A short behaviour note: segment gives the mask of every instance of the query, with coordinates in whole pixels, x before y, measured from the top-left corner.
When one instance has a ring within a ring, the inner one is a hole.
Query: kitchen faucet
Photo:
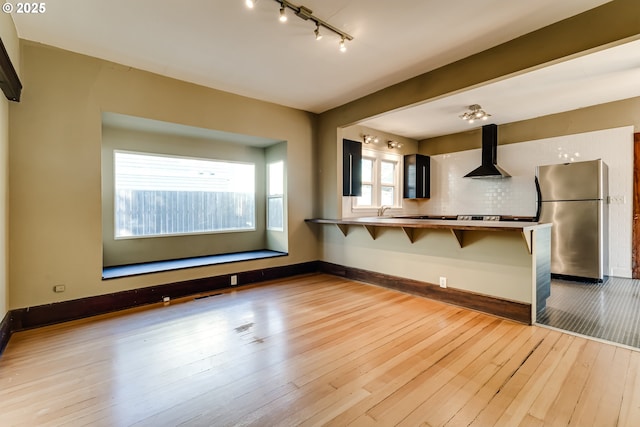
[[[386,210],[390,209],[392,207],[390,206],[386,206],[382,205],[378,210],[378,216],[383,216]]]

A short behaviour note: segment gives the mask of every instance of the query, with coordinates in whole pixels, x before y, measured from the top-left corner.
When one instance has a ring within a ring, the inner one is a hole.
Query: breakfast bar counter
[[[544,310],[550,291],[550,248],[551,224],[525,221],[485,221],[385,216],[333,219],[315,218],[306,220],[308,224],[333,225],[341,232],[337,234],[329,228],[322,227],[319,231],[321,237],[331,249],[323,253],[323,260],[340,272],[355,272],[352,277],[418,293],[433,298],[455,303],[528,323],[535,323],[537,313]],[[497,310],[478,308],[472,301],[476,298],[485,298],[519,306],[519,315]],[[405,236],[403,245],[400,236]],[[441,283],[444,275],[445,286]],[[342,245],[338,236],[342,236]]]
[[[473,221],[438,219],[418,219],[410,217],[359,217],[355,218],[335,219],[307,219],[306,222],[320,224],[335,224],[342,232],[346,236],[348,232],[349,226],[363,226],[375,241],[377,228],[401,228],[413,244],[415,238],[414,229],[443,229],[450,230],[461,248],[464,247],[464,231],[516,232],[521,232],[530,254],[532,250],[532,234],[534,230],[550,228],[552,224],[544,223],[511,221],[507,222],[499,221]]]

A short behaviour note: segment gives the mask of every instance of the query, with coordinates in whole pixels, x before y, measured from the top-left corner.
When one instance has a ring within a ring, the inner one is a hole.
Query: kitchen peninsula
[[[537,313],[544,309],[546,300],[550,293],[550,237],[551,225],[534,222],[473,221],[403,217],[369,217],[337,219],[308,219],[307,223],[335,225],[335,227],[322,227],[319,232],[328,249],[324,257],[329,260],[327,270],[333,273],[343,273],[348,277],[403,290],[528,323],[535,323]]]

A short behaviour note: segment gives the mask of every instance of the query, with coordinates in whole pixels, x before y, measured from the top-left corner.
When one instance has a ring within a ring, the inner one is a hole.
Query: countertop
[[[479,231],[526,231],[541,228],[551,227],[550,223],[527,222],[513,221],[473,221],[451,220],[429,219],[418,219],[398,217],[383,217],[368,217],[333,219],[307,219],[306,221],[311,223],[345,225],[357,225],[379,227],[395,227],[410,228],[441,229]]]

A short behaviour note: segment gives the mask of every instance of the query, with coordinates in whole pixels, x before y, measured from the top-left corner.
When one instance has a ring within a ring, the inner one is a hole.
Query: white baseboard
[[[610,276],[626,278],[632,278],[632,271],[631,269],[623,268],[611,268],[610,271]]]

